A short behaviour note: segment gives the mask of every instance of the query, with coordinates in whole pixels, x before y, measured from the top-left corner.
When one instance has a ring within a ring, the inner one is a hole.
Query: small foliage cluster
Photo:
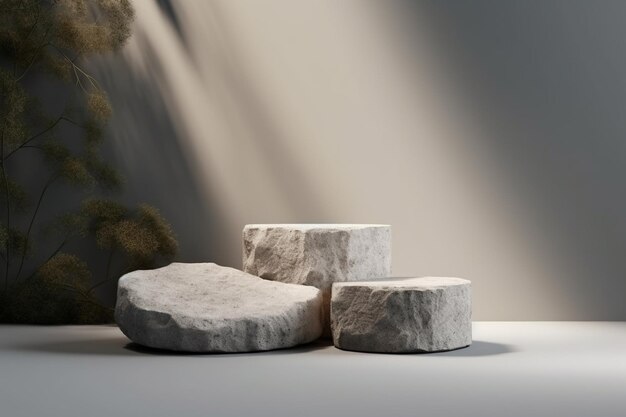
[[[176,255],[177,244],[170,227],[155,208],[145,205],[130,209],[112,200],[95,196],[118,190],[121,184],[119,175],[100,155],[104,125],[112,113],[106,94],[96,80],[81,64],[83,57],[117,50],[129,38],[134,12],[129,0],[0,0],[0,278],[0,322],[56,323],[99,322],[111,320],[111,309],[100,304],[94,293],[99,286],[112,282],[122,273],[139,268],[149,268]],[[75,210],[58,216],[48,225],[40,219],[47,203],[62,187],[69,187],[87,195]],[[33,79],[66,83],[64,103],[53,115],[28,85]],[[91,271],[86,262],[68,249],[70,242],[92,237],[106,260],[106,268]],[[33,196],[26,191],[16,172],[24,172],[25,164],[33,164],[33,158],[41,158],[42,165],[36,167],[36,177],[42,179],[40,192]],[[55,244],[48,254],[39,243],[44,234]],[[76,133],[65,134],[68,127],[80,132],[81,142],[75,143]]]

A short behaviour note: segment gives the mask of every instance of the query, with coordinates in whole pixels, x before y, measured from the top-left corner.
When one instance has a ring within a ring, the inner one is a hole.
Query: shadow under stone
[[[323,339],[319,339],[313,342],[289,348],[279,349],[264,351],[238,352],[182,352],[148,347],[133,342],[126,344],[124,348],[128,350],[136,353],[160,356],[197,356],[220,357],[232,357],[273,355],[300,354],[328,348],[333,345],[330,340]]]
[[[471,345],[461,348],[449,351],[433,352],[432,355],[439,356],[473,357],[498,355],[515,352],[514,346],[499,343],[482,341],[473,341]]]
[[[354,353],[360,353],[374,355],[389,355],[408,356],[412,355],[419,356],[445,356],[468,357],[490,356],[514,352],[515,350],[512,346],[500,343],[480,341],[473,341],[471,345],[451,350],[430,352],[377,352],[357,351],[346,349],[336,348],[339,350]]]

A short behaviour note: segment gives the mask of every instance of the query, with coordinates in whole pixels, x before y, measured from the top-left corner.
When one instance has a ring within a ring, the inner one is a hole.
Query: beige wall
[[[135,35],[120,56],[93,63],[111,94],[115,112],[111,128],[112,140],[109,151],[128,176],[126,199],[151,202],[161,208],[179,232],[182,261],[212,260],[240,268],[240,233],[245,223],[310,222],[390,223],[393,227],[393,270],[395,275],[453,275],[473,280],[475,319],[626,319],[626,309],[622,304],[625,266],[619,255],[603,257],[602,253],[569,246],[569,239],[590,239],[605,245],[605,236],[593,225],[598,213],[591,209],[579,217],[580,233],[558,222],[560,211],[577,192],[563,196],[542,187],[570,169],[572,163],[558,158],[571,138],[552,136],[534,121],[516,118],[519,106],[535,107],[533,102],[518,103],[499,86],[481,81],[514,72],[510,95],[525,87],[513,84],[530,72],[523,65],[499,67],[498,49],[479,37],[497,41],[498,36],[525,37],[523,26],[510,33],[508,23],[489,18],[489,9],[478,4],[471,10],[449,5],[423,7],[397,2],[357,1],[188,1],[157,2],[135,1],[137,16]],[[538,150],[530,156],[525,150],[527,137],[549,141],[553,159],[543,159],[542,142],[531,142]],[[489,69],[480,67],[482,52],[495,62]],[[530,8],[528,19],[541,19],[545,11]],[[507,9],[504,17],[515,20],[516,11]],[[589,265],[604,265],[597,275]],[[624,239],[614,238],[608,245],[618,245]],[[486,33],[472,32],[479,23]],[[615,221],[621,221],[622,213],[613,213]],[[528,65],[542,65],[529,58]],[[492,87],[502,95],[491,96]],[[553,85],[546,79],[542,88]]]

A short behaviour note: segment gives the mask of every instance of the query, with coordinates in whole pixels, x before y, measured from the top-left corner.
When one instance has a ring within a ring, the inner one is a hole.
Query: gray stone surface
[[[425,277],[333,284],[331,306],[331,323],[334,346],[347,350],[396,353],[407,352],[429,352],[449,350],[471,345],[471,281],[458,278],[436,277]]]
[[[391,272],[391,227],[386,225],[332,224],[254,224],[245,226],[243,233],[243,270],[269,280],[315,286],[323,291],[324,299],[324,311],[326,334],[331,335],[328,320],[331,286],[333,282],[356,281],[389,276]]]
[[[135,271],[125,275],[119,280],[115,319],[123,333],[133,341],[146,346],[171,350],[195,352],[236,352],[259,351],[290,347],[317,339],[322,334],[321,293],[317,288],[268,281],[232,268],[222,267],[212,263],[200,263],[194,264],[174,263],[158,270]]]

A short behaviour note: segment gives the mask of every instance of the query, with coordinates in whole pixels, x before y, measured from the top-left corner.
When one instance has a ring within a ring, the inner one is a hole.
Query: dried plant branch
[[[0,186],[0,208],[2,215],[0,254],[4,269],[4,286],[0,290],[0,321],[23,320],[24,314],[29,322],[59,323],[69,320],[76,322],[111,319],[112,308],[100,305],[93,292],[100,286],[115,282],[114,261],[119,261],[121,270],[151,267],[174,256],[177,249],[177,242],[170,227],[155,209],[149,206],[129,209],[116,202],[97,198],[101,190],[107,190],[119,183],[114,170],[100,157],[99,150],[104,125],[111,113],[107,95],[95,77],[84,68],[80,60],[84,56],[117,50],[128,37],[134,12],[129,0],[73,0],[68,2],[35,0],[0,0],[0,57],[7,65],[0,68]],[[42,254],[36,252],[38,248],[31,244],[48,225],[42,221],[50,195],[56,191],[55,182],[61,180],[78,189],[85,189],[92,196],[70,212],[59,216],[50,231],[61,234],[54,249],[41,264],[36,261]],[[36,72],[38,77],[52,76],[54,85],[64,82],[71,97],[78,91],[77,109],[72,113],[65,112],[46,123],[45,108],[37,105],[38,96],[25,86],[26,77]],[[36,168],[37,176],[46,171],[50,176],[34,199],[34,206],[29,209],[28,202],[29,193],[20,186],[21,181],[7,167],[19,162],[24,149],[36,149],[42,152],[44,165]],[[106,257],[105,275],[92,274],[87,264],[76,254],[66,253],[69,242],[80,237],[93,239]],[[56,135],[63,123],[77,125],[81,130],[70,133],[83,135],[86,140],[69,142],[64,136]],[[45,303],[45,308],[28,303]],[[90,12],[92,7],[99,11],[94,16]]]

